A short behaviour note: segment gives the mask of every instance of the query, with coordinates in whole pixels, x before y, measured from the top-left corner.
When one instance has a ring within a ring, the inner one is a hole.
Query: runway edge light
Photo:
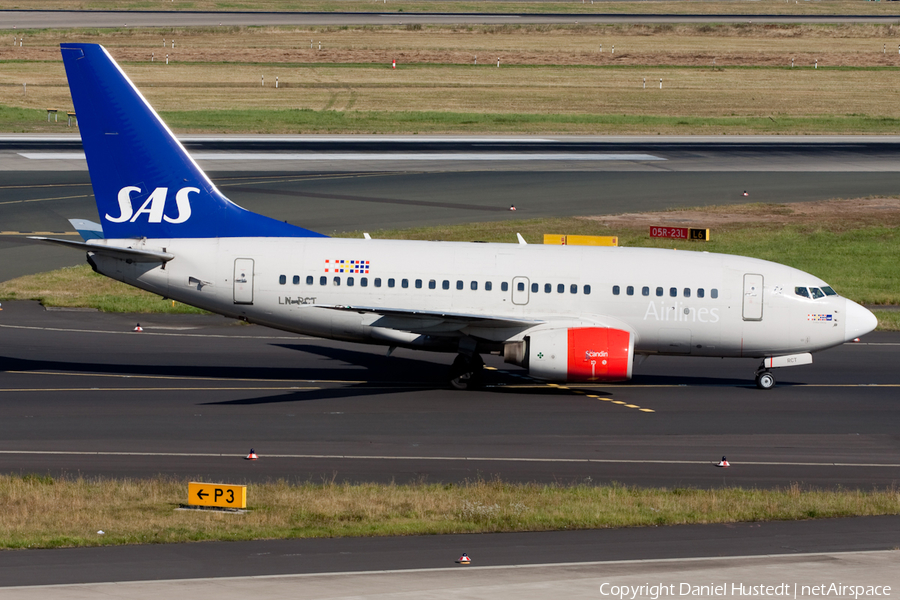
[[[245,458],[245,460],[256,460],[259,458],[258,457],[253,448],[251,448],[249,453]]]
[[[723,456],[721,460],[716,466],[719,467],[725,468],[730,467],[730,465],[725,456]]]
[[[456,563],[460,564],[467,565],[471,563],[471,560],[466,553],[463,553],[456,561]]]

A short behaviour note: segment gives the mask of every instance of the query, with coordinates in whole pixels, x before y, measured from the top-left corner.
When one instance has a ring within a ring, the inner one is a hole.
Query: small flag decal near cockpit
[[[808,314],[808,321],[817,322],[829,322],[833,320],[833,314]]]
[[[325,272],[328,273],[369,274],[369,261],[365,260],[356,260],[334,259],[336,260],[325,259]]]

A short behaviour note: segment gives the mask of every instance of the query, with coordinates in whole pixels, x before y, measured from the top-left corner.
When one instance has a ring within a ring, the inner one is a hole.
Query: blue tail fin
[[[247,211],[228,200],[211,182],[104,48],[95,44],[60,44],[105,238],[320,237],[325,236]]]

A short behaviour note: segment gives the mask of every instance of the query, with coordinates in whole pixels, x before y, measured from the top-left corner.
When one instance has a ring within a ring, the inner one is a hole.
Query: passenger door
[[[759,274],[745,274],[744,279],[743,302],[743,319],[746,321],[761,321],[763,317],[763,276]]]
[[[253,305],[254,259],[239,258],[235,260],[234,267],[233,290],[234,303],[238,304]]]

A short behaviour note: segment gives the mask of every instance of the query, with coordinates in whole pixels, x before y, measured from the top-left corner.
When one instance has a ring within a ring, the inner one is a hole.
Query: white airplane
[[[791,267],[757,259],[712,253],[639,248],[525,245],[472,243],[332,238],[246,211],[226,199],[193,160],[105,49],[92,43],[60,45],[79,124],[103,232],[87,230],[84,242],[37,238],[84,250],[93,270],[139,288],[216,313],[283,330],[330,339],[456,353],[448,379],[461,390],[479,384],[483,353],[501,354],[507,362],[526,367],[532,377],[554,381],[604,382],[629,380],[635,362],[653,354],[716,357],[754,357],[762,360],[755,377],[758,388],[769,389],[776,383],[769,369],[812,363],[811,353],[844,343],[873,330],[878,322],[869,310],[841,296],[819,278]]]

